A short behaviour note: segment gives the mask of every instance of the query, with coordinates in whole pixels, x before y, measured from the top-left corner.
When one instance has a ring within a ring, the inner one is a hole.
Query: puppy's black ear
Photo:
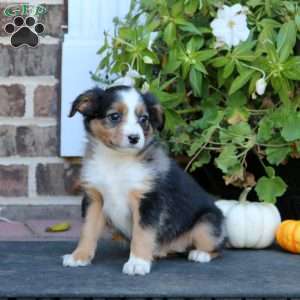
[[[153,128],[159,130],[157,131],[162,131],[164,127],[165,119],[165,115],[161,106],[158,102],[154,95],[150,93],[146,93],[142,95],[142,96],[145,102],[147,109],[149,113],[150,122]]]
[[[104,92],[103,90],[97,87],[86,91],[78,96],[74,101],[71,108],[69,115],[69,117],[73,117],[76,113],[77,112],[79,112],[83,115],[92,117],[96,115],[100,102]]]

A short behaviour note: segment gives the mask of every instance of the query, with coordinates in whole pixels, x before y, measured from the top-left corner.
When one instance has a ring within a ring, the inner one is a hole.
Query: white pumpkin
[[[225,217],[225,224],[226,232],[230,245],[235,248],[264,248],[270,246],[274,241],[276,230],[280,223],[281,219],[279,212],[275,205],[268,203],[264,203],[250,202],[246,200],[247,195],[251,189],[247,187],[241,195],[239,201],[233,200],[220,200],[216,201],[216,205],[221,209]]]

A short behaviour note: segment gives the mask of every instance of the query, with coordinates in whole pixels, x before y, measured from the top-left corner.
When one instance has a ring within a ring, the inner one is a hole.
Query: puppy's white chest
[[[105,214],[110,220],[116,228],[117,228],[125,235],[129,238],[131,237],[132,227],[132,216],[131,211],[129,205],[129,200],[127,195],[127,191],[122,191],[122,189],[118,189],[114,190],[104,190],[104,205],[103,209]]]
[[[132,190],[145,190],[145,186],[146,178],[149,178],[151,171],[142,163],[136,160],[118,159],[114,159],[110,157],[96,156],[97,157],[85,163],[82,174],[82,179],[101,192],[104,202],[104,213],[113,224],[118,229],[129,238],[131,237],[132,227],[132,212],[131,214],[129,195]]]

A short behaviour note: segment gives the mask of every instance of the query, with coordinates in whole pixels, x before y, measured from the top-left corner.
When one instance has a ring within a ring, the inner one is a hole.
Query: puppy
[[[63,257],[63,266],[85,266],[89,264],[95,255],[98,239],[101,235],[107,222],[111,223],[118,230],[131,241],[129,258],[123,267],[123,272],[132,275],[144,275],[150,272],[152,260],[156,257],[163,257],[172,252],[188,252],[188,259],[197,262],[208,262],[217,255],[224,240],[223,216],[221,212],[215,205],[212,197],[208,194],[166,154],[155,136],[155,132],[163,130],[164,120],[164,115],[161,107],[151,93],[143,94],[133,88],[124,86],[116,86],[104,90],[96,88],[87,91],[79,96],[74,102],[71,109],[70,118],[78,111],[83,115],[88,139],[85,157],[83,162],[81,179],[88,205],[79,243],[74,252]]]

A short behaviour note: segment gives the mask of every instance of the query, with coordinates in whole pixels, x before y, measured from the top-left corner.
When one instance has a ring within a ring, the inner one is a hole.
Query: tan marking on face
[[[132,211],[133,223],[133,228],[131,244],[131,254],[137,257],[141,258],[145,260],[153,260],[153,254],[156,244],[156,235],[153,229],[149,227],[142,227],[140,223],[140,214],[139,212],[140,202],[144,195],[144,191],[133,190],[129,194],[129,199]]]
[[[94,119],[90,121],[90,129],[94,137],[102,141],[105,145],[110,146],[116,146],[120,145],[122,138],[122,122],[116,126],[114,127],[110,127],[107,125],[105,125],[105,120]]]
[[[126,104],[121,101],[116,101],[118,102],[114,102],[109,110],[110,111],[115,111],[122,114],[123,118],[125,118],[126,119],[128,111],[128,108]]]
[[[105,219],[102,208],[103,206],[103,200],[101,194],[96,190],[92,188],[85,188],[85,192],[87,195],[90,201],[84,223],[83,223],[80,236],[80,240],[77,247],[72,254],[74,259],[77,260],[86,261],[91,260],[94,256],[97,245],[97,242],[105,227]]]
[[[120,146],[122,141],[123,135],[123,125],[126,123],[127,119],[128,108],[127,108],[126,104],[120,101],[116,101],[118,102],[113,103],[109,110],[108,109],[108,114],[119,112],[122,116],[121,122],[112,127],[112,125],[109,120],[105,119],[94,119],[90,121],[90,128],[93,136],[102,141],[105,145],[110,146]]]
[[[138,116],[140,116],[147,113],[147,110],[145,104],[141,102],[141,103],[138,104],[135,110],[135,114]]]
[[[137,117],[141,116],[145,114],[148,115],[148,112],[146,107],[144,103],[139,103],[141,104],[138,104],[135,110],[135,115],[136,113]],[[144,135],[146,139],[153,136],[153,133],[154,131],[151,125],[150,121],[148,121],[148,126],[145,128],[143,128]]]

